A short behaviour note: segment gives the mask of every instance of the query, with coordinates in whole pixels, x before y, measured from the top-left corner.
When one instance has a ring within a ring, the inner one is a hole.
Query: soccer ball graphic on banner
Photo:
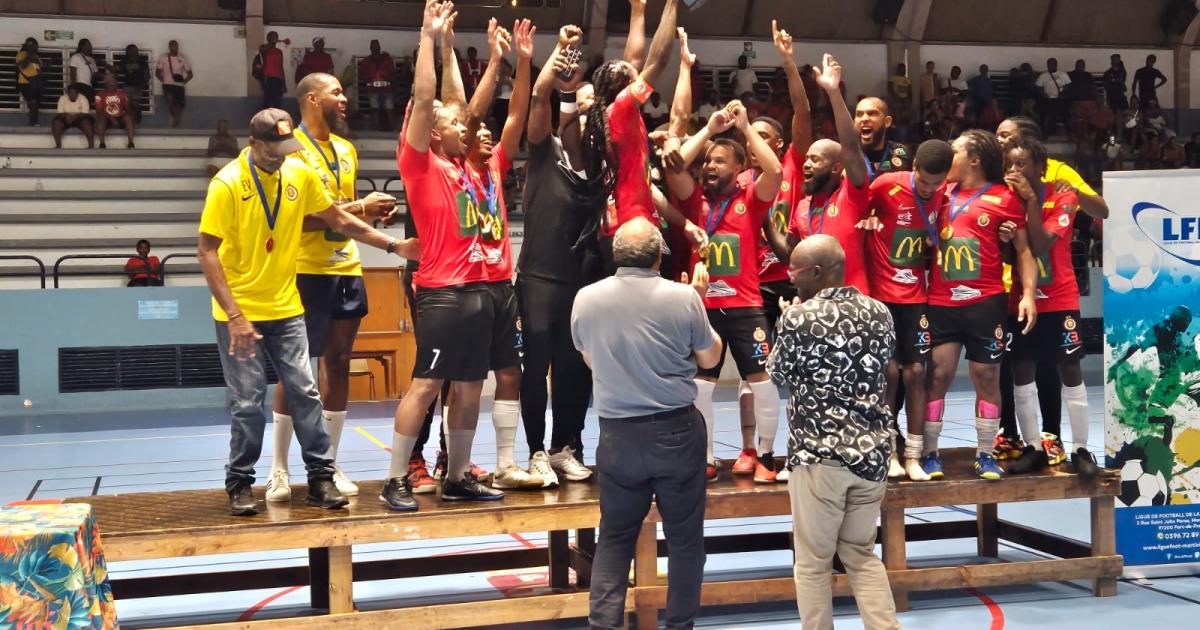
[[[1120,470],[1121,485],[1119,499],[1123,505],[1130,507],[1136,507],[1156,505],[1166,505],[1169,494],[1167,483],[1159,471],[1150,472],[1146,470],[1144,460],[1137,459],[1126,461]]]
[[[1160,249],[1134,229],[1116,238],[1109,239],[1108,248],[1103,263],[1103,273],[1111,289],[1117,293],[1127,293],[1134,289],[1145,289],[1152,285],[1158,276],[1162,263]]]

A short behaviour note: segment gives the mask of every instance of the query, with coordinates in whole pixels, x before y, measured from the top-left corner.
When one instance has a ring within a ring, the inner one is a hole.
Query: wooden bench
[[[444,504],[433,496],[417,496],[421,511],[403,514],[388,512],[377,498],[381,482],[362,482],[360,494],[345,511],[330,512],[303,505],[304,487],[294,486],[291,504],[268,504],[257,517],[228,517],[223,490],[206,490],[76,498],[95,506],[108,562],[309,547],[309,567],[114,580],[117,599],[310,584],[312,606],[335,616],[340,628],[417,627],[455,628],[587,616],[587,587],[600,513],[595,484],[568,484],[557,490],[529,493],[511,492],[498,504]],[[990,482],[977,479],[969,468],[974,449],[943,450],[947,474],[941,481],[891,483],[882,507],[880,542],[899,610],[907,610],[909,592],[1084,579],[1092,579],[1096,596],[1113,596],[1124,565],[1115,552],[1112,503],[1120,484],[1115,470],[1090,483],[1058,470]],[[547,566],[551,593],[509,598],[355,613],[352,582],[518,568]],[[548,548],[352,563],[351,545],[549,531]],[[1091,501],[1092,541],[1089,545],[997,519],[997,503],[1089,497]],[[658,513],[652,509],[639,537],[626,610],[638,613],[638,628],[654,628],[666,600],[666,586],[657,573],[657,559],[665,553],[665,542],[657,540]],[[1058,557],[1054,559],[908,568],[905,550],[907,541],[977,538],[980,557],[998,558],[998,540],[1005,539]],[[786,486],[754,484],[750,478],[723,479],[709,489],[706,520],[789,515],[790,507]],[[794,581],[789,577],[705,582],[701,598],[704,605],[794,600]],[[790,548],[791,531],[708,538],[708,554]],[[976,504],[976,518],[952,522],[904,524],[904,508]],[[198,628],[318,627],[334,618],[319,616],[206,625]],[[834,594],[851,594],[845,574],[834,575]]]

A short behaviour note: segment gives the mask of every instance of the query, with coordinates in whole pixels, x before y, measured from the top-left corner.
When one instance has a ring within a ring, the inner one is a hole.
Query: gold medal
[[[947,240],[951,238],[954,232],[952,226],[948,225],[941,230],[940,235],[943,240]]]

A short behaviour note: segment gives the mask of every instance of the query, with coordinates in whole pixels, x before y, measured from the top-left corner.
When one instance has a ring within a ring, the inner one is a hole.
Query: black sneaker
[[[324,509],[338,509],[347,505],[349,501],[336,487],[332,480],[328,478],[316,479],[310,478],[308,484],[308,493],[305,500],[306,504]]]
[[[380,500],[384,502],[391,511],[415,511],[419,508],[413,497],[408,475],[400,477],[395,477],[387,479],[381,491]]]
[[[252,493],[250,484],[246,483],[238,486],[231,491],[228,490],[230,514],[234,516],[252,516],[257,514],[256,503]]]
[[[505,498],[504,492],[492,488],[480,483],[474,475],[467,473],[463,480],[455,482],[443,480],[442,500],[449,501],[493,501]]]
[[[1045,450],[1037,450],[1033,445],[1027,445],[1022,450],[1020,456],[1007,467],[1008,474],[1025,474],[1045,469],[1049,467],[1049,462]]]
[[[1081,447],[1071,454],[1071,461],[1077,475],[1087,480],[1093,479],[1098,475],[1100,470],[1093,454],[1089,451]]]

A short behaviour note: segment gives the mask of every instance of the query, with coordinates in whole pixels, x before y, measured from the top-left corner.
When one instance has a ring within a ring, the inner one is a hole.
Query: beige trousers
[[[899,630],[894,601],[883,564],[874,552],[877,522],[887,483],[863,480],[844,467],[819,464],[796,467],[792,472],[788,484],[792,512],[795,559],[794,574],[798,608],[803,630],[833,630],[832,563],[835,551],[846,568],[865,630]]]

